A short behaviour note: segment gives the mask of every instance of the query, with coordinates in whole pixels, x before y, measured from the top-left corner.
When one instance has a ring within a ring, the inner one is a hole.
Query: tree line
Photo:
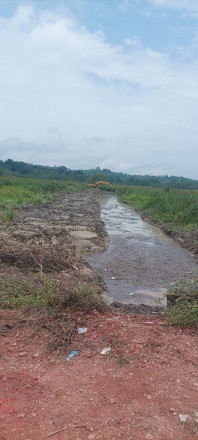
[[[74,181],[91,183],[97,181],[108,181],[112,184],[143,186],[148,187],[156,187],[182,189],[198,189],[198,180],[175,176],[162,175],[158,176],[146,175],[131,175],[126,173],[114,172],[108,169],[101,169],[97,167],[93,169],[85,170],[72,170],[64,166],[52,166],[34,165],[29,163],[14,161],[11,159],[4,161],[0,160],[0,176],[4,177],[8,176],[28,178],[32,178],[56,180]]]

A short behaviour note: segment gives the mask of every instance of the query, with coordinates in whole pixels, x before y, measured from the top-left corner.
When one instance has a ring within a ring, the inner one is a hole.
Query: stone
[[[179,420],[183,423],[185,423],[189,417],[189,415],[181,414],[179,414]]]
[[[112,398],[110,398],[109,401],[110,404],[115,404],[116,402],[116,400]]]

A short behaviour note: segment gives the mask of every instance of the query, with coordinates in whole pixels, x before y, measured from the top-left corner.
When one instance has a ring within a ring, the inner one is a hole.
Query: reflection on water
[[[197,273],[197,267],[193,257],[178,246],[159,229],[144,222],[141,218],[130,206],[119,203],[115,196],[105,196],[102,201],[102,209],[101,214],[110,239],[109,246],[107,250],[103,253],[98,255],[90,256],[87,260],[91,265],[103,278],[107,287],[108,291],[105,297],[109,302],[116,301],[126,304],[139,304],[156,305],[156,299],[163,296],[170,284],[175,282],[190,270],[193,274]],[[165,304],[165,298],[162,303]]]

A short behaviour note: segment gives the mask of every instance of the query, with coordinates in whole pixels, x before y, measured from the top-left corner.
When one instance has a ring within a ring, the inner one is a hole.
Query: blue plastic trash
[[[67,362],[71,360],[70,359],[74,356],[78,355],[78,352],[76,351],[72,351],[72,352],[68,357],[67,359],[66,357],[66,360]]]

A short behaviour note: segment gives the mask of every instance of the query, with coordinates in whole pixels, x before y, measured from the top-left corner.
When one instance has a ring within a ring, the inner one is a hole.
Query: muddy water
[[[116,301],[125,304],[138,304],[156,305],[156,299],[162,297],[167,288],[181,278],[185,274],[191,277],[197,274],[197,266],[193,257],[186,251],[181,248],[171,239],[162,233],[160,229],[150,225],[141,219],[141,217],[130,207],[119,202],[115,196],[108,197],[103,198],[101,206],[102,210],[102,217],[110,239],[108,248],[104,253],[90,256],[87,260],[94,270],[102,276],[107,287],[107,293],[105,296],[108,302]],[[165,299],[163,303],[165,306]]]

